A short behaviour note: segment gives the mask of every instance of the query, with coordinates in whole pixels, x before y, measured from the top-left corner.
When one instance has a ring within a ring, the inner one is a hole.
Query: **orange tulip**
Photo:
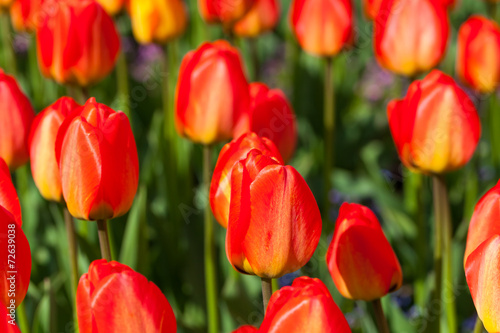
[[[165,43],[182,35],[186,29],[188,17],[186,8],[182,0],[151,0],[147,1],[141,0],[131,0],[130,5],[130,15],[132,23],[132,29],[135,37],[138,42],[144,44],[155,42],[158,43]]]
[[[443,5],[435,0],[387,0],[382,3],[375,20],[374,33],[374,46],[376,58],[382,67],[401,75],[412,76],[430,70],[438,64],[445,54],[449,33],[449,23],[447,11]]]
[[[279,20],[280,10],[278,0],[256,0],[245,16],[236,22],[233,28],[235,34],[240,37],[255,37],[271,30],[275,27]]]
[[[278,163],[283,164],[282,158],[277,148],[269,139],[260,137],[251,132],[245,134],[225,145],[222,149],[219,155],[213,174],[210,189],[210,202],[213,214],[220,225],[227,229],[230,205],[231,189],[231,183],[230,185],[232,170],[234,165],[241,160],[245,159],[250,151],[254,149],[258,150],[264,155],[274,159]]]
[[[392,101],[388,106],[388,111],[389,124],[399,156],[404,165],[414,171],[429,174],[438,174],[459,169],[465,165],[473,155],[481,134],[481,127],[478,115],[473,103],[467,95],[455,82],[452,78],[435,69],[422,80],[413,82],[410,86],[405,99]]]
[[[6,74],[0,68],[0,93],[2,104],[2,108],[0,108],[0,158],[3,158],[11,170],[18,168],[27,162],[29,158],[28,145],[28,140],[30,127],[35,116],[34,111],[28,99],[20,89],[14,77]]]
[[[45,0],[15,0],[10,9],[10,14],[13,26],[15,30],[22,31],[26,31],[31,32],[36,30],[37,26],[41,23],[41,19],[43,15],[43,4]],[[47,6],[46,11],[53,7]]]
[[[323,56],[333,56],[340,52],[345,46],[352,44],[354,38],[353,21],[353,10],[351,0],[294,0],[291,9],[291,27],[300,45],[305,51],[314,55]]]
[[[98,103],[92,97],[79,111],[66,118],[60,128],[56,140],[56,157],[59,167],[63,196],[67,204],[69,212],[76,218],[88,220],[102,220],[111,219],[125,214],[130,208],[137,190],[139,170],[137,149],[128,118],[123,112],[116,112],[103,104]]]
[[[109,15],[114,16],[121,12],[125,7],[128,1],[131,1],[129,0],[96,0],[106,11]]]
[[[10,171],[8,167],[2,158],[0,158],[0,206],[2,206],[8,211],[12,214],[16,222],[20,226],[22,226],[22,218],[21,209],[18,196],[15,188],[12,182],[11,178]]]
[[[338,290],[343,296],[350,299],[370,301],[378,299],[400,288],[402,284],[402,271],[398,260],[392,248],[384,234],[377,218],[369,208],[361,205],[344,203],[340,209],[332,241],[328,249],[326,258],[329,271]]]
[[[320,212],[314,197],[306,182],[298,172],[291,166],[284,166],[271,157],[263,155],[259,150],[252,150],[245,159],[238,162],[232,169],[230,210],[226,238],[226,252],[228,259],[234,268],[243,273],[256,275],[262,278],[276,278],[297,270],[307,263],[316,249],[320,237],[322,224]]]
[[[363,6],[364,12],[367,18],[371,20],[375,19],[380,9],[383,0],[363,0]]]
[[[467,282],[479,317],[488,332],[500,332],[500,234],[495,234],[478,246],[469,256],[466,262],[465,271]]]
[[[468,19],[460,28],[458,35],[457,58],[456,68],[457,73],[461,80],[476,90],[483,93],[489,93],[494,91],[497,87],[500,80],[500,27],[493,21],[477,15]]]
[[[255,0],[198,0],[198,7],[201,17],[208,23],[222,23],[223,25],[230,26],[243,17],[251,8]]]
[[[28,241],[20,225],[15,220],[13,215],[4,207],[0,206],[0,298],[0,302],[10,311],[20,305],[26,296],[29,284],[31,272],[31,253]]]
[[[38,60],[41,72],[45,76],[53,79],[61,84],[76,84],[82,86],[87,86],[99,81],[108,75],[114,67],[120,50],[120,39],[112,19],[98,3],[92,0],[58,0],[57,6],[53,6],[52,11],[45,12],[40,24],[37,29],[37,44]]]
[[[1,303],[0,304],[0,316],[5,319],[1,320],[0,321],[0,332],[9,333],[21,333],[15,321],[15,312],[13,309],[12,312],[8,309]]]
[[[31,170],[34,181],[41,194],[45,199],[59,202],[62,198],[61,181],[55,154],[55,143],[58,131],[62,123],[67,116],[76,109],[81,106],[69,97],[62,97],[37,115],[31,128],[29,143],[30,148]]]
[[[181,65],[176,90],[176,107],[175,122],[178,133],[198,143],[209,144],[220,141],[231,140],[235,133],[240,133],[242,128],[248,128],[248,109],[250,100],[247,81],[245,77],[239,52],[228,43],[224,41],[217,41],[213,43],[205,43],[196,50],[188,53],[184,58]]]
[[[77,289],[76,302],[79,328],[81,333],[93,333],[97,332],[116,333],[169,333],[176,332],[176,320],[172,309],[168,301],[157,286],[153,282],[149,282],[143,275],[134,271],[129,267],[114,261],[107,262],[104,258],[91,263],[88,272],[81,276]]]

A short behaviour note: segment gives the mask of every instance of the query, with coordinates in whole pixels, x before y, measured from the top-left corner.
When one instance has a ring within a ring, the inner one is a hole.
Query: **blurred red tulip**
[[[55,144],[58,131],[65,118],[76,109],[82,107],[70,97],[62,97],[38,114],[35,119],[31,128],[29,143],[30,149],[31,169],[33,178],[36,185],[41,194],[46,200],[50,200],[58,202],[62,200],[62,195],[60,175],[55,153]]]
[[[18,196],[15,188],[11,178],[10,172],[7,165],[1,157],[0,159],[0,206],[2,206],[8,211],[12,214],[16,222],[20,226],[22,226],[22,218],[21,209]]]
[[[309,53],[320,56],[333,56],[340,52],[345,46],[352,44],[354,37],[353,9],[351,0],[294,0],[291,6],[291,27],[302,49]]]
[[[112,19],[98,3],[92,0],[58,0],[56,6],[51,6],[52,10],[44,14],[40,24],[37,28],[37,44],[38,60],[41,72],[45,76],[53,79],[61,84],[75,84],[81,86],[87,86],[99,81],[108,75],[114,67],[120,50],[120,39]]]
[[[20,89],[14,77],[6,74],[0,68],[0,96],[2,103],[2,108],[0,108],[0,145],[0,159],[2,157],[12,171],[29,161],[28,141],[29,133],[32,122],[35,116],[34,111],[28,99]]]
[[[400,100],[393,100],[388,106],[389,125],[400,158],[404,165],[414,171],[430,174],[438,174],[456,170],[464,166],[473,155],[481,134],[481,127],[479,117],[473,103],[467,95],[455,82],[452,78],[435,69],[422,80],[413,82],[409,87],[406,97]]]
[[[109,15],[113,16],[118,14],[124,9],[126,5],[130,0],[96,0],[106,11]]]
[[[234,165],[231,177],[231,195],[229,219],[226,237],[226,253],[230,262],[235,269],[243,273],[256,275],[263,278],[276,278],[299,269],[307,263],[316,249],[320,237],[322,224],[320,212],[314,197],[306,182],[302,177],[293,167],[280,164],[274,159],[261,153],[257,150],[252,150],[245,159]]]
[[[471,17],[461,26],[458,34],[457,57],[456,67],[457,73],[461,80],[476,90],[483,93],[489,93],[494,91],[498,86],[500,79],[500,27],[493,21],[480,16],[476,15]]]
[[[500,234],[495,234],[480,245],[470,254],[466,262],[465,271],[467,282],[479,317],[488,332],[500,332]]]
[[[16,324],[15,319],[15,311],[12,309],[7,309],[1,302],[0,305],[0,316],[4,318],[4,320],[0,320],[0,332],[7,333],[21,333],[21,332]]]
[[[29,284],[32,264],[30,247],[25,235],[19,224],[15,222],[14,216],[4,207],[0,206],[0,273],[0,303],[6,306],[8,310],[19,306],[25,298]]]
[[[260,331],[256,328],[250,325],[240,326],[237,330],[232,331],[234,332],[232,333],[251,333],[258,332]]]
[[[456,4],[456,0],[438,0],[445,8],[452,9],[454,8]]]
[[[251,8],[255,0],[198,0],[198,7],[201,17],[208,23],[222,23],[223,25],[230,26],[243,17]]]
[[[449,33],[449,23],[447,11],[443,5],[437,0],[384,0],[375,19],[374,36],[374,46],[376,58],[381,66],[398,74],[409,76],[413,76],[431,69],[439,63],[445,54]]]
[[[294,280],[292,286],[283,287],[273,294],[269,302],[265,316],[259,332],[274,333],[280,333],[284,332],[289,333],[351,333],[349,325],[341,311],[335,303],[327,288],[321,280],[307,277],[299,277]]]
[[[76,218],[90,220],[110,219],[123,215],[130,209],[137,190],[139,170],[137,150],[134,138],[128,118],[123,112],[116,112],[105,105],[96,102],[94,98],[90,98],[84,106],[65,119],[59,130],[56,140],[56,157],[59,166],[62,188],[62,192],[70,213]]]
[[[363,7],[365,15],[368,19],[373,20],[375,19],[380,9],[383,0],[363,0]]]
[[[175,122],[178,133],[196,142],[204,144],[211,144],[219,141],[232,140],[235,133],[240,133],[242,128],[248,128],[248,109],[250,100],[247,81],[245,77],[239,52],[225,41],[217,41],[212,43],[205,43],[196,50],[188,53],[184,58],[181,65],[176,90],[176,107]]]
[[[231,189],[231,177],[233,166],[238,162],[245,159],[250,151],[254,149],[258,150],[264,155],[274,159],[278,163],[283,164],[282,158],[277,148],[269,139],[260,137],[251,132],[245,134],[225,145],[222,149],[219,155],[213,174],[210,189],[210,202],[213,214],[220,225],[227,229],[230,205]]]
[[[108,262],[104,259],[91,262],[88,273],[83,274],[77,288],[76,302],[79,328],[81,333],[94,333],[98,332],[115,333],[169,333],[176,332],[176,320],[172,309],[168,301],[158,287],[141,274],[134,271],[129,267],[114,261]]]
[[[377,218],[369,208],[361,205],[344,203],[341,207],[336,223],[334,235],[326,256],[328,268],[336,287],[343,296],[350,299],[369,301],[376,300],[397,289],[402,285],[402,271],[398,260],[391,246],[385,236]]]
[[[22,31],[26,31],[31,32],[36,30],[37,26],[41,23],[41,19],[43,15],[42,8],[45,8],[42,6],[45,0],[15,0],[10,9],[10,14],[13,26],[15,30]],[[44,10],[48,10],[47,8]]]
[[[245,16],[235,23],[233,30],[236,35],[240,37],[256,37],[273,29],[279,21],[280,11],[278,0],[256,0]]]

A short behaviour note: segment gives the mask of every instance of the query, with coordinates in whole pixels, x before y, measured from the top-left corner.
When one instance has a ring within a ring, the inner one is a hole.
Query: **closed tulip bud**
[[[198,0],[198,7],[201,17],[208,23],[221,23],[226,26],[230,26],[240,19],[249,11],[256,0]]]
[[[120,50],[120,39],[112,19],[98,3],[92,0],[59,0],[52,11],[47,11],[37,29],[37,49],[39,66],[43,75],[56,81],[61,84],[75,84],[81,86],[88,86],[99,81],[108,75],[114,67]]]
[[[233,168],[231,178],[231,190],[230,211],[226,239],[226,251],[228,259],[234,268],[243,273],[256,275],[262,278],[276,278],[299,269],[307,263],[316,249],[320,237],[322,224],[320,212],[314,197],[306,182],[302,177],[293,167],[280,164],[274,159],[264,155],[257,150],[252,150],[245,159],[237,163]]]
[[[291,27],[302,49],[309,53],[319,56],[331,57],[339,53],[346,46],[352,44],[354,38],[353,19],[353,10],[351,0],[294,0],[291,9]]]
[[[389,103],[387,110],[390,128],[400,159],[405,166],[414,171],[426,174],[439,174],[459,169],[465,165],[473,155],[481,134],[481,127],[479,117],[473,103],[467,95],[455,82],[452,78],[435,69],[422,80],[413,82],[409,87],[406,97],[400,100],[395,100]]]
[[[125,7],[125,6],[129,0],[96,0],[106,11],[109,15],[114,16],[121,12]]]
[[[0,111],[0,159],[2,157],[12,171],[28,162],[29,158],[28,145],[29,132],[33,120],[35,116],[34,111],[28,99],[20,89],[14,77],[6,74],[0,68],[0,93],[2,104]]]
[[[469,256],[466,261],[465,270],[466,278],[477,313],[487,331],[492,333],[495,332],[500,332],[500,234],[495,234],[478,246]]]
[[[4,207],[0,206],[0,272],[3,272],[0,276],[0,302],[10,310],[11,307],[15,308],[21,304],[25,297],[28,289],[30,279],[32,262],[30,247],[27,239],[21,227],[15,220],[13,215],[8,211]]]
[[[346,298],[357,300],[372,301],[380,298],[393,291],[399,289],[402,284],[402,271],[398,260],[391,246],[385,236],[378,220],[370,209],[361,205],[344,203],[340,209],[332,241],[328,249],[326,258],[329,271],[338,290]]]
[[[477,15],[471,17],[461,26],[458,34],[457,57],[456,67],[457,73],[461,80],[477,91],[484,93],[489,93],[494,91],[497,87],[500,80],[500,27],[493,21]]]
[[[62,195],[60,175],[55,153],[55,144],[58,131],[65,118],[76,109],[81,106],[69,97],[62,97],[37,115],[31,128],[29,143],[30,149],[31,169],[33,178],[36,185],[41,194],[45,199],[58,202],[62,200]]]
[[[11,312],[10,310],[6,308],[6,306],[1,303],[0,304],[0,317],[5,319],[0,319],[0,332],[9,333],[21,333],[21,332],[16,324],[14,319],[11,319],[16,316],[13,313],[11,318]]]
[[[256,37],[273,29],[279,21],[280,11],[278,0],[255,0],[253,5],[243,18],[236,22],[233,28],[235,35],[242,37]]]
[[[248,128],[248,110],[250,99],[247,81],[243,69],[239,52],[228,43],[224,41],[217,41],[213,43],[205,43],[196,50],[188,53],[184,58],[181,64],[176,90],[176,104],[175,123],[178,133],[198,143],[209,144],[233,139],[235,133],[241,133],[241,128]]]
[[[62,193],[70,213],[76,218],[88,220],[103,220],[110,219],[123,215],[130,209],[137,190],[139,170],[137,150],[134,138],[128,118],[123,112],[116,112],[103,104],[97,103],[94,98],[90,98],[82,108],[65,119],[58,132],[56,140],[56,158],[58,162],[61,180]]]
[[[241,160],[245,159],[250,151],[254,149],[258,150],[264,155],[274,159],[278,163],[283,164],[282,158],[277,148],[269,139],[260,137],[253,133],[247,133],[225,145],[222,149],[219,155],[213,174],[210,189],[210,202],[213,214],[220,225],[227,229],[230,205],[231,189],[231,177],[233,166]]]
[[[382,3],[375,20],[374,35],[374,46],[376,59],[382,67],[398,74],[412,76],[430,70],[438,64],[445,54],[449,33],[449,22],[446,8],[437,0],[387,0]]]
[[[176,320],[172,309],[168,301],[159,288],[152,282],[148,281],[146,277],[134,271],[129,267],[114,261],[107,262],[104,258],[90,263],[89,272],[82,275],[77,288],[76,303],[79,329],[81,333],[93,333],[97,332],[116,333],[169,333],[176,332]]]
[[[287,286],[282,288],[273,294],[269,302],[264,319],[259,331],[269,333],[278,333],[282,332],[293,333],[350,333],[351,331],[347,321],[341,311],[335,303],[327,288],[321,280],[315,278],[303,277],[299,277],[294,280],[292,286]]]
[[[130,15],[132,23],[132,29],[136,40],[140,43],[145,44],[154,42],[163,44],[176,38],[182,35],[186,29],[188,18],[186,8],[182,0],[151,0],[147,1],[141,0],[131,0],[130,5]]]
[[[15,30],[20,31],[32,32],[36,30],[37,25],[40,24],[40,20],[43,15],[43,4],[45,0],[15,0],[10,9],[10,14],[13,26]],[[46,7],[45,10],[48,10],[49,6]]]
[[[0,205],[12,214],[16,222],[20,226],[22,226],[22,218],[21,209],[18,196],[15,188],[12,182],[10,172],[7,165],[1,157],[0,159]]]

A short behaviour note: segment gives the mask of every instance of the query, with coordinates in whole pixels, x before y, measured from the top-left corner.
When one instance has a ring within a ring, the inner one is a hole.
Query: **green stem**
[[[78,265],[78,251],[77,244],[75,227],[73,218],[66,207],[64,207],[64,218],[66,226],[67,237],[68,241],[70,270],[71,274],[71,281],[72,305],[76,304],[76,292],[79,280]],[[77,317],[76,308],[74,305],[73,314],[75,324],[77,321]]]
[[[483,332],[483,324],[480,318],[478,317],[475,324],[474,328],[473,333],[479,333]]]
[[[130,112],[130,98],[129,83],[127,62],[126,55],[122,52],[121,52],[118,59],[117,64],[117,77],[118,83],[117,81],[119,96],[119,100],[121,104],[120,106],[122,110],[127,116],[130,120],[131,113]]]
[[[324,195],[325,197],[324,216],[328,217],[329,215],[330,206],[329,193],[332,187],[332,174],[334,162],[334,150],[335,128],[335,92],[333,78],[333,59],[329,57],[325,59],[324,94],[324,127],[325,135],[324,133],[325,163],[324,173],[325,191]]]
[[[254,81],[259,81],[260,79],[260,64],[258,50],[258,43],[257,45],[258,39],[256,38],[249,38],[248,40],[249,44],[254,74]]]
[[[272,279],[272,289],[273,293],[279,290],[280,289],[279,280],[277,279]]]
[[[102,258],[108,260],[106,261],[110,261],[112,260],[109,241],[107,222],[106,220],[97,220],[98,230],[98,234]]]
[[[4,66],[5,66],[4,70],[8,73],[13,74],[11,75],[16,76],[17,72],[17,68],[16,59],[13,47],[12,36],[12,32],[10,24],[10,17],[8,11],[0,14],[0,26],[2,37],[2,42],[4,54]]]
[[[500,121],[500,111],[497,107],[497,101],[496,94],[492,93],[489,99],[489,116],[490,132],[491,152],[495,176],[499,175],[500,163],[500,132],[497,128]]]
[[[208,319],[208,333],[219,333],[218,302],[216,268],[215,243],[214,230],[214,222],[213,222],[211,209],[209,203],[205,207],[204,217],[205,221],[204,231],[205,235],[204,247],[205,273],[206,296]],[[208,187],[211,177],[211,158],[212,148],[209,146],[203,146],[203,184]]]
[[[163,77],[162,84],[162,97],[164,116],[164,132],[167,139],[170,138],[171,130],[171,124],[174,120],[173,114],[171,114],[170,109],[171,109],[169,104],[170,98],[169,93],[170,95],[169,74],[168,76],[169,70],[169,49],[167,43],[164,48],[163,68],[161,69],[163,70],[162,77]]]
[[[390,333],[389,327],[386,319],[380,299],[377,299],[371,302],[374,308],[375,317],[379,331],[381,333]]]
[[[24,303],[22,303],[17,307],[16,312],[16,316],[17,314],[16,320],[18,325],[21,332],[26,333],[30,333],[30,327],[28,323],[28,320]]]
[[[269,301],[273,292],[272,285],[272,279],[268,278],[261,278],[262,293],[263,299],[264,312],[266,312]]]

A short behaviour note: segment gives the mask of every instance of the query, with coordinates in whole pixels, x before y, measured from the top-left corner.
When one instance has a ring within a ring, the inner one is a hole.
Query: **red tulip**
[[[446,8],[453,9],[456,4],[456,0],[437,0]]]
[[[438,64],[445,54],[449,33],[449,22],[446,9],[439,1],[433,0],[383,0],[375,20],[374,41],[375,54],[380,66],[401,75],[412,76],[430,70]]]
[[[51,6],[52,11],[45,12],[40,24],[37,28],[37,45],[39,66],[43,75],[53,79],[61,84],[74,84],[82,86],[87,86],[99,81],[108,75],[114,67],[120,48],[120,39],[114,24],[113,20],[97,2],[92,0],[58,0],[56,6]]]
[[[383,0],[363,0],[363,6],[364,12],[367,18],[373,20],[376,18],[381,6]]]
[[[494,91],[497,87],[500,80],[500,27],[493,21],[477,15],[468,19],[460,28],[458,35],[457,58],[456,68],[457,73],[461,80],[476,90],[483,93],[489,93]]]
[[[333,56],[340,52],[345,46],[352,44],[354,39],[353,20],[353,10],[351,0],[294,0],[291,9],[291,27],[302,49],[309,53],[320,56]]]
[[[230,211],[226,239],[226,253],[230,262],[235,269],[243,273],[256,275],[263,278],[276,278],[297,270],[307,263],[316,249],[320,237],[322,224],[320,212],[314,197],[306,182],[302,177],[293,167],[280,164],[274,159],[264,155],[257,150],[252,150],[245,159],[234,165],[231,177],[231,192]]]
[[[233,333],[251,333],[258,332],[260,331],[256,328],[250,325],[246,325],[238,328],[237,330],[233,331]]]
[[[238,20],[242,18],[251,8],[255,0],[198,0],[198,7],[201,17],[208,23],[221,23],[227,26],[234,24]]]
[[[370,301],[380,298],[402,286],[402,271],[398,260],[392,248],[384,234],[377,218],[369,208],[358,204],[350,204],[344,203],[340,209],[332,241],[328,249],[326,258],[329,271],[338,290],[343,296],[350,299]]]
[[[25,297],[28,289],[31,272],[31,253],[28,241],[21,227],[15,220],[13,215],[8,211],[4,207],[0,206],[0,297],[0,301],[9,311],[13,308],[15,308],[21,304]]]
[[[0,320],[0,332],[9,333],[21,333],[15,321],[15,311],[14,309],[10,310],[5,307],[1,302],[0,304],[0,316],[4,318],[4,320]]]
[[[258,150],[264,155],[274,159],[277,163],[284,164],[279,152],[275,145],[269,139],[260,137],[253,133],[247,133],[225,145],[220,152],[213,174],[210,189],[210,202],[213,214],[220,225],[227,229],[230,205],[231,189],[231,183],[230,185],[232,170],[234,165],[241,160],[245,159],[250,151],[254,149]]]
[[[299,277],[294,280],[292,286],[283,287],[278,291],[273,294],[269,302],[265,316],[259,332],[274,333],[279,333],[283,332],[290,333],[350,333],[351,331],[347,322],[341,311],[335,303],[327,288],[321,280],[307,277]]]
[[[35,31],[40,22],[43,15],[42,6],[45,0],[15,0],[10,9],[10,14],[13,26],[16,30],[21,31]],[[45,11],[49,10],[50,5],[45,8]]]
[[[70,213],[76,218],[90,220],[111,219],[125,214],[130,208],[137,190],[139,170],[137,150],[134,138],[129,121],[124,113],[115,111],[91,98],[83,107],[67,117],[61,126],[56,139],[56,158],[58,162],[61,178],[62,192]]]
[[[465,271],[467,282],[479,317],[488,332],[500,332],[500,234],[495,234],[480,245],[470,254],[466,262]]]
[[[388,115],[391,132],[400,158],[404,165],[414,171],[430,174],[438,174],[459,169],[465,165],[473,155],[481,134],[481,127],[479,118],[473,103],[467,95],[455,82],[452,78],[435,69],[422,80],[413,82],[410,86],[405,99],[392,101],[388,106]]]
[[[255,0],[253,5],[247,14],[234,24],[233,30],[236,35],[240,37],[256,37],[273,29],[279,21],[280,10],[278,0]]]
[[[15,188],[12,182],[10,172],[7,165],[1,157],[0,159],[0,205],[12,214],[16,222],[20,226],[22,226],[22,218],[21,209],[18,196]]]
[[[55,144],[58,131],[65,118],[76,109],[81,106],[69,97],[62,97],[37,115],[31,128],[29,143],[30,149],[31,169],[34,181],[41,194],[45,199],[59,202],[62,198],[61,182],[60,178],[59,169],[56,159],[55,152]]]
[[[248,84],[244,74],[241,59],[238,51],[225,41],[217,41],[213,43],[205,43],[196,50],[188,53],[184,58],[181,65],[176,91],[176,109],[175,122],[178,133],[198,143],[209,144],[220,141],[231,140],[236,132],[241,132],[240,128],[248,128],[248,115],[249,99]]]
[[[77,290],[76,301],[79,328],[81,333],[105,332],[110,333],[167,333],[176,332],[176,320],[172,309],[168,301],[157,286],[142,275],[134,271],[129,267],[114,261],[108,262],[104,259],[91,262],[88,273],[83,274],[79,282]]]
[[[12,171],[25,163],[29,160],[28,143],[28,138],[31,124],[35,116],[34,111],[28,99],[20,89],[14,77],[6,74],[0,68],[0,93],[2,104],[2,108],[0,108],[0,143],[0,159],[2,157]]]

